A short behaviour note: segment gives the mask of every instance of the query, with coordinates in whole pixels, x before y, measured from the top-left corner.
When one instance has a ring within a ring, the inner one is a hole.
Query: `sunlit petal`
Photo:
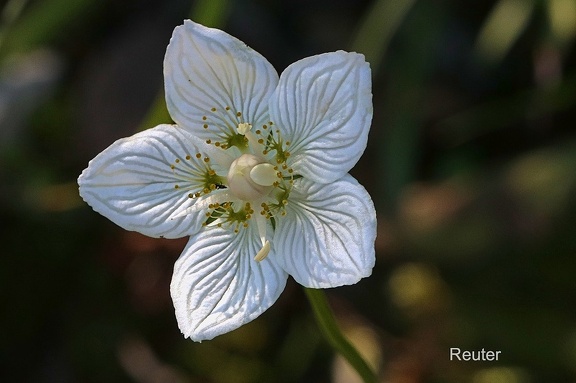
[[[118,140],[94,158],[79,177],[80,195],[93,209],[127,230],[137,231],[149,236],[158,237],[177,238],[195,233],[205,218],[202,214],[192,214],[178,215],[194,204],[195,199],[189,197],[205,188],[201,178],[207,171],[206,155],[196,139],[184,130],[174,125],[160,125],[155,128],[149,129],[130,137]]]
[[[304,179],[299,180],[292,193],[291,200],[287,207],[287,215],[279,221],[273,242],[277,251],[273,256],[288,273],[299,283],[307,287],[324,288],[353,284],[370,275],[375,261],[374,243],[376,235],[376,219],[374,206],[368,193],[353,177],[347,175],[327,186]]]
[[[168,109],[174,121],[204,139],[214,140],[215,133],[235,133],[239,122],[245,122],[253,124],[268,121],[267,111],[269,98],[278,82],[277,72],[265,58],[239,40],[220,30],[205,27],[188,20],[184,24],[175,29],[166,53],[164,64],[165,90]]]
[[[291,144],[288,149],[291,154],[291,165],[297,173],[324,183],[333,181],[343,176],[355,165],[365,149],[372,116],[371,76],[369,65],[360,54],[339,51],[305,58],[291,65],[281,74],[278,86],[270,101],[270,115],[272,120]]]
[[[207,229],[200,233],[191,237],[186,248],[176,263],[171,285],[171,293],[179,326],[184,335],[196,341],[211,339],[216,336],[233,330],[257,317],[273,304],[285,287],[287,275],[270,257],[257,262],[254,258],[262,246],[256,230],[251,227],[241,228],[239,233],[217,227]]]

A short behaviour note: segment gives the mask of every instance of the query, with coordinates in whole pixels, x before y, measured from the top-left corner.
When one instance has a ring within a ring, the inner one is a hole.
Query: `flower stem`
[[[305,292],[313,310],[315,318],[323,334],[331,346],[345,358],[358,373],[365,383],[377,383],[378,381],[375,374],[355,348],[349,343],[340,330],[333,315],[332,311],[329,306],[325,295],[322,290],[316,289],[304,288]]]

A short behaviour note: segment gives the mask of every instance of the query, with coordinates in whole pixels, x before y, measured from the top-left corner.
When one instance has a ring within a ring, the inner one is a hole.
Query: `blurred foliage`
[[[257,320],[231,333],[200,344],[183,339],[177,327],[168,291],[172,266],[187,240],[155,240],[121,230],[94,212],[79,199],[75,180],[90,159],[116,139],[160,122],[169,122],[162,100],[162,60],[172,29],[188,17],[224,29],[259,51],[280,71],[301,57],[341,48],[365,53],[373,68],[374,120],[367,151],[353,172],[372,195],[379,213],[378,256],[373,276],[358,284],[329,291],[330,301],[346,334],[388,382],[528,383],[576,381],[576,128],[576,3],[572,0],[490,0],[478,2],[397,0],[190,1],[182,0],[10,0],[3,3],[0,18],[0,209],[2,254],[0,268],[0,382],[354,382],[355,376],[320,336],[302,290],[292,280],[278,302]],[[502,350],[500,361],[491,363],[449,362],[449,348]]]

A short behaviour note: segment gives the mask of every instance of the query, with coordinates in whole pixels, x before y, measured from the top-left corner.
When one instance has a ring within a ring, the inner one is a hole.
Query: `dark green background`
[[[352,172],[372,195],[378,211],[377,263],[372,276],[352,286],[326,292],[347,335],[378,363],[382,381],[448,383],[576,382],[576,59],[574,50],[576,14],[572,0],[396,0],[362,1],[344,0],[222,1],[11,0],[4,6],[0,22],[0,345],[0,382],[351,382],[341,376],[341,366],[319,334],[303,291],[291,280],[278,302],[258,319],[236,331],[200,344],[182,338],[177,327],[169,294],[172,266],[187,240],[155,240],[124,231],[90,209],[77,195],[76,178],[90,159],[116,139],[159,122],[169,122],[158,99],[162,84],[162,58],[173,28],[187,18],[222,28],[259,51],[281,72],[288,64],[309,55],[341,49],[364,52],[373,69],[374,118],[367,151]],[[501,350],[500,361],[491,363],[449,362],[449,348]]]

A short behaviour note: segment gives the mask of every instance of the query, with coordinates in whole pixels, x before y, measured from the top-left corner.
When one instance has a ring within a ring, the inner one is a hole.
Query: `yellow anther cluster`
[[[248,222],[254,212],[249,202],[244,203],[237,211],[234,207],[236,205],[230,202],[226,202],[221,204],[219,203],[210,204],[208,207],[209,211],[205,215],[207,218],[203,225],[204,226],[214,224],[218,227],[233,227],[234,232],[238,233],[241,227],[246,228],[250,225]]]
[[[215,107],[210,108],[211,113],[202,116],[202,127],[206,130],[210,130],[216,139],[207,139],[205,142],[210,145],[213,145],[222,149],[227,149],[233,146],[235,146],[241,149],[246,148],[248,143],[244,136],[243,136],[236,131],[239,124],[248,125],[242,118],[242,112],[239,111],[233,112],[231,106],[225,106],[222,111]]]
[[[181,181],[174,185],[174,189],[186,191],[188,198],[198,198],[203,194],[207,194],[221,186],[223,181],[210,166],[210,158],[199,153],[193,155],[187,154],[180,158],[176,158],[170,166],[171,172]],[[199,189],[197,185],[202,185]]]
[[[208,207],[203,225],[229,228],[237,233],[244,227],[248,227],[251,219],[255,219],[260,227],[263,220],[268,220],[274,229],[276,225],[276,217],[285,215],[290,193],[295,179],[300,178],[288,164],[291,154],[289,150],[290,142],[283,139],[280,130],[270,121],[253,128],[252,121],[245,121],[242,113],[228,106],[221,108],[212,107],[202,118],[202,126],[212,135],[205,140],[206,144],[222,149],[228,149],[235,145],[242,154],[231,164],[227,175],[218,175],[210,165],[210,159],[199,153],[183,157],[186,161],[177,158],[171,166],[172,171],[176,173],[188,161],[196,161],[195,165],[187,169],[189,183],[196,185],[197,190],[188,190],[181,181],[174,188],[186,190],[188,198],[202,198],[218,189],[226,188],[226,192],[233,197],[230,202],[211,203]],[[249,202],[259,201],[258,216],[254,218],[254,210]],[[270,248],[268,243],[268,251],[265,244],[259,254],[263,260]],[[210,197],[213,201],[220,197]],[[250,162],[246,158],[255,158]],[[264,242],[264,235],[260,233]]]

